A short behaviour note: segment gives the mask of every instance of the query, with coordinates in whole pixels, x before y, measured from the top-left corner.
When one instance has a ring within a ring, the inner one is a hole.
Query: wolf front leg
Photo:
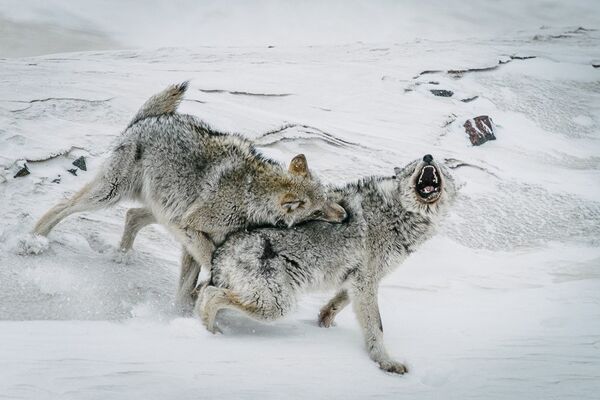
[[[346,289],[342,289],[324,306],[321,309],[319,314],[318,321],[319,326],[328,328],[332,326],[334,322],[336,315],[350,303],[350,299],[348,293]]]
[[[181,266],[179,282],[176,301],[179,308],[185,312],[192,309],[193,305],[197,298],[197,286],[198,280],[201,270],[201,266],[186,249],[184,246],[182,249]]]
[[[215,249],[214,243],[206,233],[190,228],[173,228],[172,230],[180,240],[184,246],[183,250],[180,279],[177,295],[177,303],[181,306],[185,307],[191,304],[193,304],[198,276],[202,267],[207,269],[210,274],[212,255]]]
[[[388,372],[403,374],[407,372],[407,368],[403,364],[392,359],[388,354],[385,348],[383,340],[383,328],[378,306],[377,295],[377,283],[373,282],[363,283],[356,283],[353,289],[352,298],[353,306],[364,335],[368,351],[371,359],[379,364],[380,368]]]
[[[196,262],[192,255],[187,251],[184,245],[182,249],[181,265],[181,269],[176,301],[178,307],[184,311],[191,309],[194,300],[197,281],[201,268],[200,264]],[[127,211],[124,231],[122,237],[119,247],[121,251],[126,252],[130,250],[139,231],[146,226],[152,224],[157,223],[155,216],[148,208],[132,208]]]

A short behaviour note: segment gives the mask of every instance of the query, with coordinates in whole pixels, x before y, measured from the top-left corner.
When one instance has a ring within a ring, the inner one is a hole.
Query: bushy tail
[[[153,96],[145,102],[132,120],[128,126],[129,127],[146,118],[159,116],[161,115],[174,113],[182,100],[190,82],[186,81],[179,84],[169,86],[161,92]]]

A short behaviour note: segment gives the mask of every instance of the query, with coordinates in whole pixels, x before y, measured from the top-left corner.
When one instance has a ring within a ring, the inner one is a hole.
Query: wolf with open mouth
[[[351,302],[364,334],[370,357],[388,372],[405,373],[407,367],[389,357],[383,342],[383,330],[377,299],[377,293],[380,280],[434,233],[437,222],[445,214],[455,195],[455,186],[452,178],[444,167],[433,160],[430,154],[401,168],[396,168],[393,177],[370,177],[331,191],[330,196],[347,210],[348,218],[343,224],[310,222],[299,225],[292,229],[264,228],[233,234],[213,255],[211,280],[201,286],[195,309],[208,329],[213,332],[217,331],[215,320],[218,311],[225,308],[236,309],[258,320],[276,320],[291,311],[303,291],[337,289],[337,294],[320,310],[319,325],[330,328],[336,315]]]

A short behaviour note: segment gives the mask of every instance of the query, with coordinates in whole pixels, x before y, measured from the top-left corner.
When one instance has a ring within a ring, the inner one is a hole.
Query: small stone
[[[537,57],[538,56],[524,56],[516,55],[512,55],[511,54],[510,59],[515,60],[524,60],[533,59]]]
[[[86,162],[84,156],[81,156],[72,163],[75,166],[84,171],[87,171]]]
[[[17,178],[26,176],[30,174],[30,172],[26,164],[24,164],[22,168],[14,175],[14,178]]]
[[[464,98],[466,99],[461,99],[462,102],[466,103],[471,102],[477,99],[479,97],[477,96],[472,96],[474,97]]]
[[[75,168],[73,169],[68,169],[67,171],[72,174],[72,175],[77,176],[77,169]]]
[[[495,128],[492,119],[488,116],[484,115],[482,116],[478,116],[472,119],[467,120],[463,125],[467,134],[468,134],[471,142],[474,146],[478,146],[490,140],[496,140],[494,132]]]
[[[59,184],[61,181],[61,175],[57,175],[59,176],[51,181],[53,183]]]
[[[437,89],[431,89],[430,92],[436,96],[445,97],[449,97],[453,96],[454,93],[453,92],[449,90]]]

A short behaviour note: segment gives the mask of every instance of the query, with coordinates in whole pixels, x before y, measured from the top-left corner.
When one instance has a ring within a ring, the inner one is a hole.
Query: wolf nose
[[[423,161],[427,163],[431,163],[433,160],[433,159],[432,155],[428,154],[423,157]]]

